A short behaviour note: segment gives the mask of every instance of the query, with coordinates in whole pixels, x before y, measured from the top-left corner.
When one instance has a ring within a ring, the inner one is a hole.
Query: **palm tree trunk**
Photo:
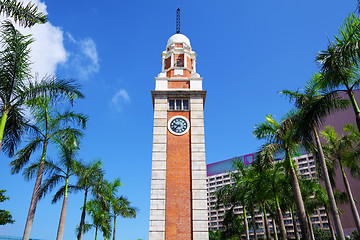
[[[291,208],[292,221],[295,235],[295,239],[297,240],[301,239],[299,237],[298,227],[297,229],[297,223],[295,217],[293,208]]]
[[[318,150],[318,154],[319,160],[321,167],[324,180],[327,193],[329,201],[330,209],[334,220],[335,230],[336,228],[337,237],[341,240],[345,240],[345,238],[339,215],[334,196],[326,164],[323,151],[321,145],[319,137],[315,125],[313,126],[314,130],[315,139]]]
[[[265,233],[267,233],[263,235],[269,240],[271,240],[271,238],[269,226],[269,222],[267,216],[265,205],[266,204],[262,204],[263,208],[264,221],[265,225]]]
[[[83,206],[79,228],[78,240],[82,240],[84,232],[85,219],[86,203],[87,199],[88,189],[85,189],[85,193]]]
[[[114,223],[113,236],[113,240],[115,240],[116,226],[116,217],[114,214]]]
[[[341,170],[343,178],[344,183],[349,200],[350,205],[356,228],[357,228],[357,230],[360,234],[360,220],[358,211],[356,207],[355,203],[350,186],[343,168],[342,164],[340,160],[338,160]]]
[[[1,153],[2,144],[3,136],[6,122],[8,114],[8,111],[4,111],[1,116],[0,125],[0,151]]]
[[[327,206],[326,205],[324,206],[325,210],[329,225],[330,232],[332,237],[332,240],[336,240],[336,238],[332,225],[328,210]]]
[[[67,208],[67,198],[68,180],[70,179],[66,178],[65,189],[63,203],[62,209],[60,217],[58,229],[57,236],[56,240],[62,240],[63,238],[65,224]]]
[[[281,236],[282,240],[286,240],[287,238],[285,225],[284,224],[282,212],[280,207],[279,202],[277,197],[275,197],[276,205],[276,209],[278,214],[280,229]]]
[[[273,225],[273,229],[274,235],[275,240],[278,240],[277,228],[276,225],[276,221],[273,217],[272,221]]]
[[[251,239],[249,237],[249,228],[248,224],[246,210],[244,205],[243,210],[244,220],[245,230],[246,240],[247,240]]]
[[[32,196],[29,210],[26,223],[24,232],[23,236],[23,240],[29,240],[32,226],[36,209],[39,192],[41,185],[44,167],[45,162],[45,158],[47,147],[47,142],[45,141],[44,143],[42,156],[40,162],[38,173],[35,184]]]
[[[251,215],[252,219],[252,223],[254,232],[254,236],[255,240],[257,240],[257,227],[255,215],[254,210],[252,207]]]
[[[356,119],[356,122],[358,130],[360,130],[360,111],[355,98],[354,95],[354,93],[350,90],[348,88],[347,93],[348,95],[351,103],[353,107]]]
[[[95,240],[97,240],[97,236],[98,228],[96,225],[95,236]]]
[[[307,218],[308,222],[311,235],[311,239],[314,240],[315,240],[313,229],[311,220],[309,216],[309,214],[307,214]]]
[[[302,235],[304,239],[311,239],[310,231],[308,226],[304,204],[302,198],[298,180],[294,169],[292,165],[290,169],[291,184],[294,192],[295,202],[297,209],[297,217],[300,222],[301,230]],[[286,154],[290,155],[290,152]]]

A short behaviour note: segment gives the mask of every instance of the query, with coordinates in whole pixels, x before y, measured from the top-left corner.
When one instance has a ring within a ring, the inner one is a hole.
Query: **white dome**
[[[173,34],[175,35],[171,36],[167,42],[167,46],[165,47],[167,47],[174,43],[184,43],[190,47],[191,47],[190,42],[190,41],[185,35],[181,34]]]

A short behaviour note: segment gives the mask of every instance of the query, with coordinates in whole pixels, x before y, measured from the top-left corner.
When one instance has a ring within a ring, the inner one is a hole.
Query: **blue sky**
[[[137,218],[132,220],[118,219],[117,238],[129,240],[148,239],[153,113],[150,91],[154,89],[154,78],[161,70],[161,53],[165,48],[168,38],[175,33],[175,15],[177,6],[181,7],[181,31],[190,39],[193,50],[197,53],[197,71],[204,79],[203,88],[208,91],[205,106],[205,131],[207,164],[256,151],[261,143],[252,136],[253,126],[264,120],[265,115],[271,113],[279,118],[292,107],[277,91],[300,88],[318,69],[314,61],[316,53],[327,48],[328,37],[332,40],[344,18],[356,8],[356,0],[325,0],[231,1],[108,1],[74,0],[36,2],[48,13],[49,23],[25,31],[33,33],[36,40],[32,48],[33,71],[40,76],[56,73],[60,78],[77,78],[87,99],[76,101],[75,110],[89,115],[90,120],[81,145],[80,158],[89,161],[96,158],[102,158],[107,180],[120,177],[123,184],[119,193],[127,196],[134,206],[140,209]],[[22,236],[34,182],[26,182],[21,175],[10,175],[9,159],[0,153],[0,173],[1,189],[6,189],[11,201],[0,204],[0,208],[10,210],[17,223],[0,227],[0,235]],[[50,205],[52,193],[38,203],[31,238],[55,239],[61,207],[61,202]],[[79,224],[83,194],[79,193],[69,196],[64,239],[75,239],[74,228]],[[94,230],[85,235],[85,239],[93,239]],[[52,150],[52,158],[57,157]]]

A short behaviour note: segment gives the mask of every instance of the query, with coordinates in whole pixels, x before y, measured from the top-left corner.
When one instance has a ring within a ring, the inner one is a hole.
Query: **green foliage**
[[[360,240],[360,235],[355,229],[351,234],[350,239],[353,240]]]
[[[34,4],[30,2],[25,6],[22,4],[24,3],[17,0],[1,0],[0,3],[0,13],[1,13],[7,17],[11,17],[15,20],[14,21],[20,23],[18,24],[25,27],[29,27],[34,25],[37,23],[43,23],[47,22],[47,16],[44,14],[38,11],[38,9]]]
[[[9,20],[2,23],[0,39],[2,46],[0,53],[0,99],[1,121],[6,125],[0,125],[0,142],[2,139],[3,150],[6,154],[12,157],[18,145],[20,144],[21,138],[29,129],[29,124],[24,115],[23,110],[25,103],[45,95],[55,102],[60,99],[68,99],[71,103],[77,98],[84,98],[83,94],[79,90],[80,86],[72,80],[64,80],[58,79],[54,76],[48,76],[39,81],[35,82],[31,81],[32,77],[30,73],[30,45],[33,41],[29,35],[22,35],[13,25]]]
[[[12,216],[9,211],[0,209],[0,225],[5,225],[9,223],[11,224],[15,222],[15,220],[13,220]],[[0,202],[5,202],[3,201],[9,200],[9,197],[6,197],[5,194],[6,190],[0,190]]]
[[[326,231],[320,228],[314,228],[314,234],[315,240],[332,240],[332,237],[330,232],[328,231]]]

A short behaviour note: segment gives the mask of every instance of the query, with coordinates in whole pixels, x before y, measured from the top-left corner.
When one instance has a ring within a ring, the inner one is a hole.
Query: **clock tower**
[[[155,79],[155,89],[152,93],[154,115],[153,138],[152,169],[150,215],[149,240],[208,240],[208,218],[207,203],[204,122],[203,112],[206,93],[202,88],[202,78],[196,71],[196,53],[192,50],[189,39],[178,31],[178,33],[170,37],[167,43],[166,48],[162,53],[162,71]]]

